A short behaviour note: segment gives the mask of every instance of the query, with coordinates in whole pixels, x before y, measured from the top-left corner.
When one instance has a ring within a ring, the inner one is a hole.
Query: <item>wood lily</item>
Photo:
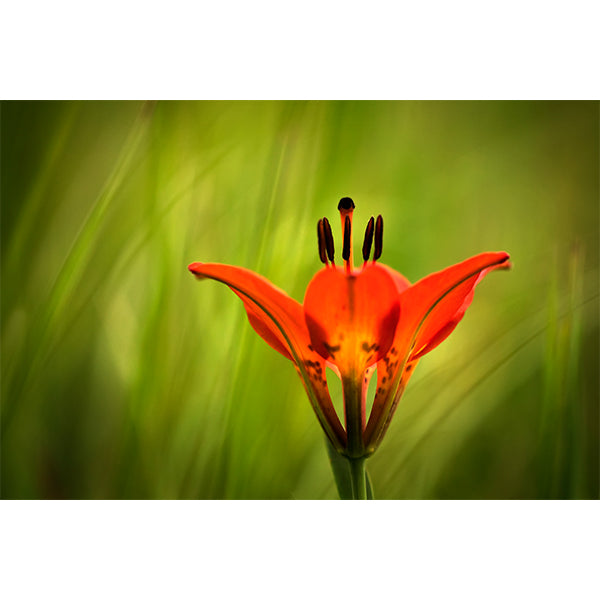
[[[378,262],[382,252],[383,217],[371,218],[366,228],[362,251],[363,264],[356,269],[353,265],[352,236],[353,200],[344,197],[339,204],[343,234],[342,265],[335,264],[333,236],[327,218],[321,219],[318,224],[319,257],[325,266],[310,281],[302,305],[261,276],[247,269],[221,264],[192,262],[188,268],[199,279],[212,279],[226,284],[243,302],[251,325],[268,344],[294,363],[322,428],[337,452],[352,461],[362,460],[372,454],[380,444],[408,381],[420,358],[440,344],[456,327],[472,300],[475,287],[491,270],[508,267],[509,254],[502,252],[485,252],[430,275],[412,284],[401,274]],[[342,381],[345,424],[338,418],[328,390],[325,371],[328,366]],[[376,370],[377,385],[372,411],[366,416],[366,398],[370,380]]]

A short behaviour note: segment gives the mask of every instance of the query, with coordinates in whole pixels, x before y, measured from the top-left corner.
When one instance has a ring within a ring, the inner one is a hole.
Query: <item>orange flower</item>
[[[335,266],[333,238],[328,220],[324,218],[318,224],[319,256],[325,267],[316,274],[308,285],[302,305],[259,275],[246,269],[222,264],[192,263],[188,268],[199,279],[209,278],[227,284],[243,301],[251,325],[268,344],[294,363],[321,425],[332,444],[339,453],[351,459],[370,456],[381,442],[398,402],[419,359],[438,345],[453,331],[472,301],[475,286],[491,270],[509,267],[509,255],[504,252],[483,253],[424,278],[412,285],[398,272],[377,262],[382,252],[383,220],[371,218],[366,229],[362,252],[364,261],[361,267],[354,269],[352,257],[352,218],[354,203],[349,197],[339,202],[343,233],[343,266]],[[341,378],[344,399],[345,427],[339,420],[329,395],[325,371],[328,366]],[[367,420],[365,408],[369,380],[377,369],[377,387],[373,407]]]

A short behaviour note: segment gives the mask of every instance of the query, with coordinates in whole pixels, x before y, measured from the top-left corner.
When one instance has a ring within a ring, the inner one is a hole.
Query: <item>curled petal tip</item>
[[[192,273],[197,276],[201,276],[200,269],[201,271],[202,263],[198,262],[195,262],[188,265],[188,270]]]
[[[513,264],[510,260],[510,255],[505,252],[499,252],[500,258],[495,268],[499,270],[508,270],[512,268]]]
[[[499,268],[504,269],[510,269],[513,267],[513,263],[510,260],[510,255],[507,253],[505,253],[505,257],[504,261]]]

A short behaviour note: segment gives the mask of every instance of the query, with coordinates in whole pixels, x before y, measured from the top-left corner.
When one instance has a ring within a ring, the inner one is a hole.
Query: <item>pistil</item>
[[[349,274],[353,268],[352,232],[352,217],[355,206],[353,200],[348,197],[343,197],[338,204],[338,209],[340,212],[342,229],[344,242],[343,245],[343,258],[345,262],[346,273]]]

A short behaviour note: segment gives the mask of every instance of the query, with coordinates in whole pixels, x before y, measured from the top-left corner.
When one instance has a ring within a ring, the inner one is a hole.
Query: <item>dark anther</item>
[[[334,245],[332,232],[330,224],[327,218],[323,218],[323,224],[325,244],[328,259],[333,263],[334,259]]]
[[[339,211],[344,210],[353,210],[355,207],[354,203],[352,199],[348,197],[344,197],[339,201],[338,205],[338,209]]]
[[[318,241],[319,257],[321,261],[325,264],[327,264],[326,246],[323,219],[320,219],[318,223]]]
[[[369,259],[370,254],[372,246],[374,229],[374,219],[375,218],[371,217],[366,228],[362,251],[363,258],[365,262]]]
[[[345,262],[350,259],[350,250],[351,228],[351,224],[350,217],[346,215],[345,219],[344,230],[343,251],[342,256]]]
[[[374,261],[378,260],[381,256],[382,252],[382,248],[383,224],[383,220],[381,214],[377,218],[375,226],[375,233],[374,235],[375,241],[373,259]]]

